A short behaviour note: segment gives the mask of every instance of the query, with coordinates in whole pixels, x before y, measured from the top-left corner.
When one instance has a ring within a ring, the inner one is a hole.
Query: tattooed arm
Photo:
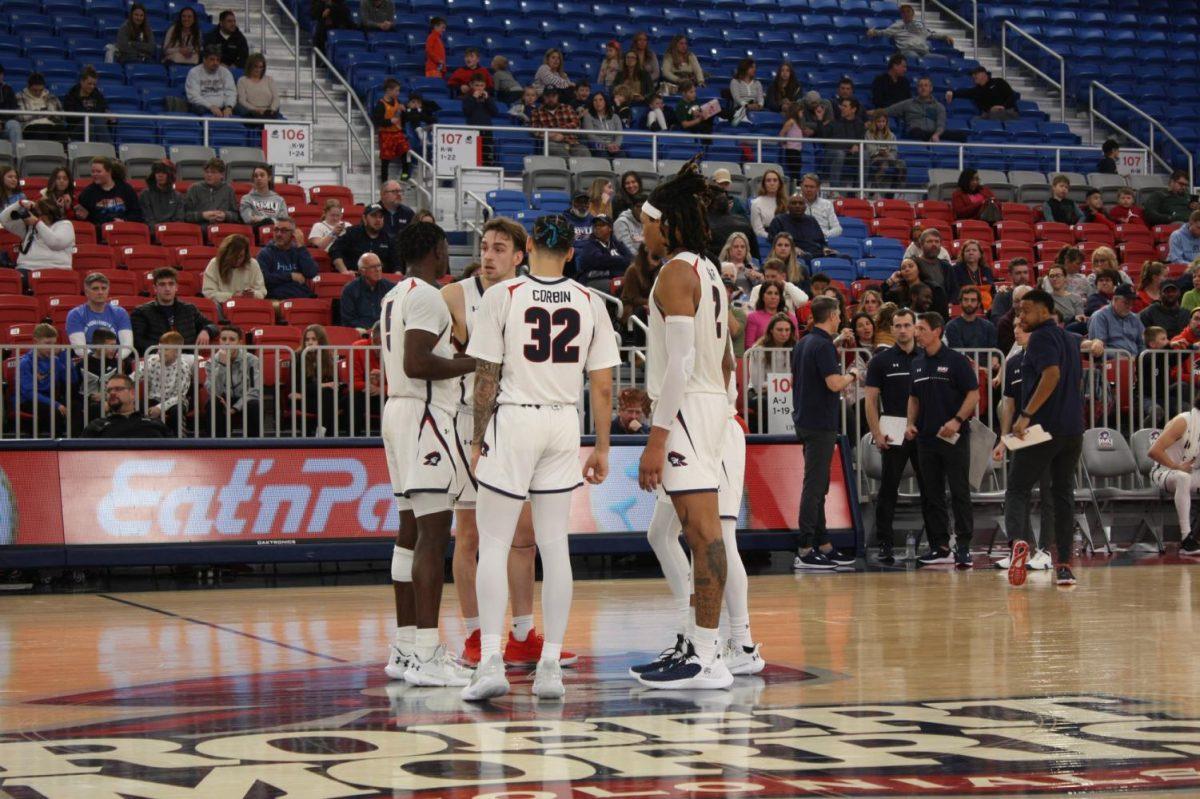
[[[501,368],[501,364],[477,358],[476,364],[473,405],[474,409],[474,439],[471,443],[471,470],[472,474],[481,455],[483,439],[487,427],[494,413]]]

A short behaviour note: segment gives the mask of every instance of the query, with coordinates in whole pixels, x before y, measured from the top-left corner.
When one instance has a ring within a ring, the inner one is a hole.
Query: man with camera
[[[37,201],[21,200],[0,211],[0,225],[22,239],[17,256],[17,268],[24,271],[50,269],[70,269],[72,265],[72,255],[75,245],[75,232],[71,222],[64,218],[61,208],[51,199],[44,198]]]

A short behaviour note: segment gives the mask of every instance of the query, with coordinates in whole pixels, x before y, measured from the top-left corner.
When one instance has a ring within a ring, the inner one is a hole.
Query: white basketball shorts
[[[667,451],[662,480],[662,487],[668,495],[718,491],[722,474],[722,451],[726,441],[726,423],[729,418],[728,401],[724,394],[688,394],[685,398],[667,437]]]
[[[484,436],[482,453],[476,468],[476,479],[479,486],[512,498],[524,500],[531,494],[569,492],[582,485],[580,455],[580,432],[578,412],[574,406],[523,406],[506,404],[498,406]]]
[[[415,494],[440,494],[447,497],[445,511],[449,509],[465,483],[469,482],[466,473],[467,465],[463,458],[452,418],[445,411],[417,399],[391,397],[385,404],[381,427],[383,442],[394,494],[398,497],[410,498]]]

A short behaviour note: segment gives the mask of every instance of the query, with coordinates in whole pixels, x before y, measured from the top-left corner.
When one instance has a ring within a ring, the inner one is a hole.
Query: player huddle
[[[599,485],[608,473],[609,426],[597,425],[595,444],[581,468],[579,406],[586,371],[592,409],[611,409],[612,371],[620,362],[616,336],[601,297],[562,274],[572,252],[575,231],[564,216],[538,218],[529,241],[519,225],[498,218],[484,229],[479,276],[436,289],[449,264],[446,235],[433,223],[411,223],[397,240],[407,277],[386,295],[382,311],[382,359],[388,390],[381,431],[401,523],[391,564],[398,627],[385,670],[389,677],[424,686],[460,686],[465,700],[478,701],[507,694],[506,664],[537,664],[532,693],[543,700],[564,696],[562,669],[576,658],[562,649],[571,604],[573,580],[568,545],[571,492],[585,481]],[[733,408],[733,360],[727,327],[727,298],[717,268],[704,257],[709,235],[704,216],[711,190],[693,162],[653,191],[642,210],[646,248],[664,262],[651,293],[647,372],[654,422],[638,469],[641,488],[659,492],[648,536],[669,583],[679,622],[675,642],[650,663],[633,667],[630,674],[649,688],[723,689],[731,686],[735,674],[755,674],[766,665],[750,635],[746,574],[736,548],[735,530],[743,483],[745,438]],[[454,574],[469,633],[463,657],[453,657],[439,639],[438,625],[446,548],[454,512],[458,520]],[[532,630],[533,543],[543,558],[543,636]],[[511,592],[514,626],[502,653],[500,637]],[[718,628],[723,603],[728,606],[729,634],[723,641]],[[692,555],[691,566],[678,540],[681,529]],[[528,274],[516,273],[527,258]]]

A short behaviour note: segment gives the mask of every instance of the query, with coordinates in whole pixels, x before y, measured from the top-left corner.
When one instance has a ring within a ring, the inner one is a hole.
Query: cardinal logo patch
[[[674,451],[670,451],[667,456],[667,460],[672,467],[679,467],[686,466],[687,462],[683,455]]]
[[[434,451],[427,454],[424,458],[424,465],[436,467],[440,462],[442,456],[438,451]]]

